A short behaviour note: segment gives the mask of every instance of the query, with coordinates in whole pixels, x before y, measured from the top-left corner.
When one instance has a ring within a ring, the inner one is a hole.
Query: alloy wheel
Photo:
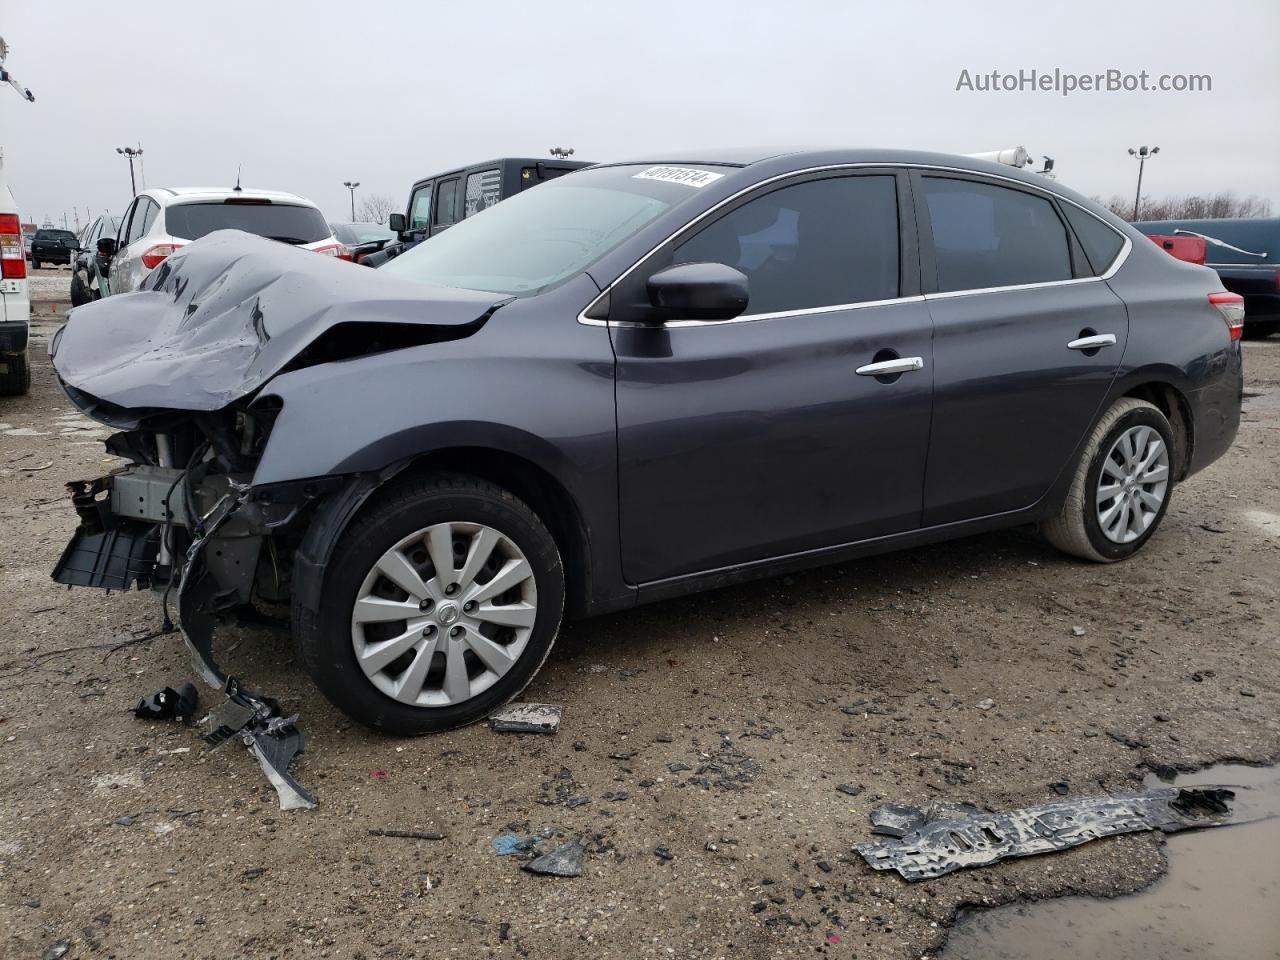
[[[1148,425],[1137,425],[1127,429],[1118,436],[1104,457],[1096,491],[1096,510],[1099,525],[1106,539],[1119,544],[1130,543],[1146,533],[1158,516],[1167,494],[1170,472],[1168,448],[1159,432]]]
[[[351,616],[351,636],[356,659],[367,678],[384,694],[401,703],[421,707],[455,706],[486,691],[514,666],[529,642],[537,616],[537,588],[532,567],[516,542],[498,530],[475,522],[438,523],[415,532],[386,551],[369,571],[356,594]]]

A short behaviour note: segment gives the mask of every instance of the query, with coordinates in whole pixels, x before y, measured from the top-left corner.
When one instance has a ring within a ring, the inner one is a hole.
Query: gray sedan
[[[62,582],[103,587],[149,586],[170,593],[204,678],[224,683],[212,643],[218,616],[252,603],[291,603],[293,630],[311,677],[336,705],[365,724],[400,735],[440,730],[482,718],[523,689],[548,655],[564,615],[587,616],[756,577],[1018,524],[1038,523],[1051,543],[1081,559],[1105,563],[1129,558],[1155,534],[1178,482],[1223,455],[1240,417],[1242,304],[1210,270],[1174,260],[1112,214],[1054,181],[954,155],[855,150],[766,155],[676,157],[591,167],[528,190],[465,221],[373,272],[236,232],[217,232],[174,253],[134,293],[78,308],[52,345],[55,368],[73,403],[120,431],[109,444],[135,466],[79,488],[82,522],[54,575]]]

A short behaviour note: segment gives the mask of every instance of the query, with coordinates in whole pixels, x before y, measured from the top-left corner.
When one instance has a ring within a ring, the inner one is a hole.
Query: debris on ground
[[[569,877],[576,877],[581,875],[585,849],[581,841],[572,840],[547,853],[537,857],[522,866],[523,870],[538,874]]]
[[[177,719],[186,724],[191,724],[199,705],[199,696],[196,687],[188,681],[176,689],[167,687],[139,700],[133,711],[136,718],[151,720],[166,720]]]
[[[992,814],[979,811],[956,817],[948,813],[930,818],[917,808],[885,804],[872,812],[873,832],[882,833],[875,816],[887,807],[895,807],[896,824],[904,823],[912,810],[924,819],[896,839],[858,843],[853,847],[874,870],[896,870],[909,881],[935,878],[963,868],[983,866],[1013,857],[1029,856],[1069,848],[1108,835],[1156,830],[1167,832],[1231,824],[1229,801],[1237,795],[1232,787],[1210,786],[1191,789],[1161,788],[1141,793],[1084,797]]]
[[[882,803],[871,811],[870,816],[872,827],[872,833],[897,838],[903,837],[924,823],[924,813],[919,807],[892,803]]]
[[[521,836],[515,833],[505,833],[491,838],[490,845],[498,856],[515,856],[531,852],[534,848],[543,838],[539,836]]]
[[[298,715],[282,716],[279,704],[270,698],[260,696],[243,689],[234,678],[228,678],[225,688],[226,699],[211,711],[207,718],[210,732],[204,737],[211,750],[237,735],[258,761],[265,776],[278,793],[281,810],[310,809],[316,805],[315,797],[288,774],[288,769],[294,758],[305,750],[305,739],[297,726]]]
[[[984,698],[976,703],[975,707],[980,710],[986,711],[992,709],[995,705],[994,699],[990,698]]]
[[[554,734],[558,729],[563,708],[555,705],[532,703],[512,703],[491,715],[492,730],[503,732]]]
[[[391,829],[370,828],[368,832],[370,836],[409,839],[429,841],[438,841],[446,838],[446,834],[440,832]]]
[[[861,785],[855,784],[841,783],[836,786],[837,791],[851,797],[855,797],[861,794],[865,788]]]

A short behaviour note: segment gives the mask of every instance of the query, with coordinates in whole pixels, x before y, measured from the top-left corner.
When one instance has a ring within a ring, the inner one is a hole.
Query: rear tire
[[[0,374],[0,395],[24,395],[28,393],[31,382],[31,373],[28,355],[26,353],[19,355],[6,355],[0,359],[0,363],[5,364],[7,368],[6,372]]]
[[[33,271],[41,268],[41,262],[38,258],[32,257],[31,259],[31,263]]]
[[[1101,417],[1086,443],[1059,514],[1041,524],[1041,532],[1050,543],[1067,554],[1095,562],[1108,563],[1125,559],[1139,550],[1155,532],[1165,514],[1173,488],[1173,432],[1167,418],[1154,404],[1133,398],[1121,398]],[[1155,465],[1139,471],[1126,471],[1119,446],[1127,437],[1150,437],[1154,430],[1163,446],[1163,469],[1159,464],[1161,452],[1153,443],[1149,448]],[[1104,529],[1102,517],[1110,515],[1108,504],[1119,506],[1127,497],[1133,505],[1133,524],[1128,521],[1130,507],[1125,507],[1123,528]],[[1101,491],[1120,490],[1112,499],[1100,496]],[[1134,481],[1123,479],[1130,472],[1136,473]],[[1158,510],[1150,508],[1158,495]]]
[[[74,271],[70,285],[70,300],[73,307],[77,307],[88,303],[91,299],[89,294],[88,287],[84,280],[80,271]]]
[[[564,607],[564,572],[556,543],[537,514],[509,492],[485,481],[460,475],[434,475],[397,484],[359,515],[339,540],[326,567],[319,608],[311,611],[293,600],[293,625],[300,656],[318,688],[333,704],[357,722],[386,733],[407,736],[442,731],[481,720],[522,691],[546,659],[557,636]],[[513,587],[474,604],[466,602],[509,568],[525,571]],[[382,623],[356,615],[371,605],[400,604],[405,618]],[[455,569],[439,577],[430,532],[445,528],[443,561]],[[468,575],[466,559],[484,541],[494,562]],[[528,624],[518,628],[492,625],[532,606]],[[375,652],[396,642],[396,659],[373,665]],[[424,590],[406,591],[400,584],[415,584],[430,593],[418,608],[417,594]],[[413,633],[412,646],[400,646]],[[482,626],[489,636],[474,636]],[[457,665],[461,677],[449,673]]]

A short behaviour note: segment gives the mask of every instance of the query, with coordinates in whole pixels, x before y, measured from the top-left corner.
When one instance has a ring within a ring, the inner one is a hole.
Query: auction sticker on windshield
[[[647,169],[633,176],[634,179],[647,179],[681,184],[692,187],[701,188],[723,177],[723,174],[692,168],[665,166],[655,166]]]

